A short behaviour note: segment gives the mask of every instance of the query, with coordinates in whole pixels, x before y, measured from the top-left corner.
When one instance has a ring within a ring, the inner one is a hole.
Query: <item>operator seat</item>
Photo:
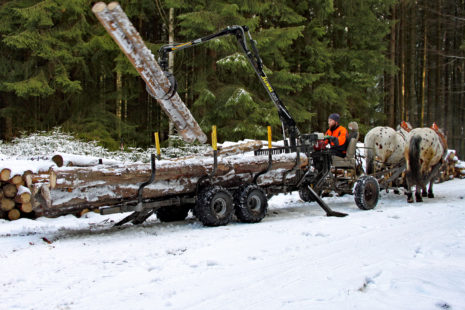
[[[359,137],[358,124],[355,122],[350,122],[348,125],[348,137],[349,141],[348,146],[346,152],[346,157],[344,158],[337,156],[332,156],[333,166],[336,168],[350,168],[355,169],[356,165],[356,157],[355,159],[356,151],[356,145],[358,141]]]

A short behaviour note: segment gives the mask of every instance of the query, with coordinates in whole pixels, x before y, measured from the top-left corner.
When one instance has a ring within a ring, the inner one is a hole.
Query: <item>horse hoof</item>
[[[428,193],[428,196],[426,197],[430,198],[434,198],[434,194],[432,193]]]
[[[423,202],[423,199],[420,197],[416,197],[416,202]]]
[[[422,197],[427,197],[427,192],[422,192]]]

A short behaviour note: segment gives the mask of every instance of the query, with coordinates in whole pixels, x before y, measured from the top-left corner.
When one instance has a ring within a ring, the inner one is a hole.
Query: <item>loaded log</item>
[[[42,215],[51,217],[69,213],[78,214],[85,208],[92,210],[100,207],[114,205],[135,199],[140,184],[150,177],[151,170],[149,166],[144,164],[126,166],[114,166],[103,169],[94,169],[90,167],[59,169],[57,173],[58,182],[56,188],[52,189],[44,185],[37,191],[36,200],[41,202],[34,209],[37,215]],[[197,188],[197,183],[200,177],[210,174],[213,169],[213,158],[198,157],[181,161],[171,160],[173,161],[164,160],[157,163],[155,181],[143,189],[143,197],[152,199],[172,197],[178,195],[193,195]],[[267,169],[268,163],[268,156],[262,156],[246,157],[242,156],[218,157],[218,166],[214,180],[215,184],[227,187],[237,187],[243,184],[253,182],[254,175]],[[272,169],[257,179],[258,184],[282,184],[284,172],[291,170],[295,166],[296,154],[281,154],[274,157]],[[308,161],[306,156],[301,154],[300,167],[306,166]],[[290,182],[296,177],[296,173],[289,173],[287,178]]]

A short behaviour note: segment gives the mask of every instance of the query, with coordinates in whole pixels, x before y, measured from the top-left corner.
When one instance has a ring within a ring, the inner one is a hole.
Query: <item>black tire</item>
[[[377,181],[374,177],[370,176],[363,176],[357,180],[354,190],[355,202],[358,207],[363,210],[369,210],[375,208],[377,204],[379,197],[379,185]]]
[[[162,207],[156,211],[156,215],[158,219],[162,222],[169,222],[180,221],[185,220],[191,207],[192,206],[186,205],[182,205],[180,206],[168,206]]]
[[[220,186],[212,186],[204,189],[198,194],[194,212],[195,216],[206,226],[219,226],[228,224],[233,214],[234,209],[233,202],[233,198],[230,192]]]
[[[298,192],[301,199],[305,202],[314,202],[315,200],[309,189],[309,185],[308,184],[304,184],[301,186],[300,187]],[[320,193],[316,193],[319,195],[321,195],[321,191]]]
[[[242,187],[236,192],[235,199],[235,214],[239,221],[246,223],[256,223],[261,221],[266,215],[268,204],[267,198],[264,190],[257,185],[251,184],[246,186]]]

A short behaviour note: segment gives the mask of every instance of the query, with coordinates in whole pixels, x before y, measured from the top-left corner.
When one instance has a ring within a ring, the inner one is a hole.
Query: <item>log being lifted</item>
[[[139,73],[146,83],[150,93],[155,95],[159,104],[177,128],[178,132],[186,142],[192,142],[197,140],[204,144],[207,140],[207,137],[182,101],[179,95],[176,92],[171,98],[167,98],[167,95],[170,91],[171,86],[169,81],[156,61],[152,53],[145,45],[142,39],[118,3],[114,2],[107,5],[102,2],[98,2],[93,6],[92,10],[100,22],[115,41]]]
[[[77,168],[64,168],[57,170],[57,186],[45,194],[40,192],[40,198],[45,202],[34,208],[36,214],[50,217],[79,212],[86,208],[93,209],[104,206],[110,206],[126,201],[137,199],[139,184],[149,179],[151,171],[148,164],[121,166],[108,167],[104,169],[87,167]],[[164,198],[176,195],[193,195],[196,190],[197,182],[199,178],[208,174],[213,170],[213,158],[198,157],[185,160],[164,160],[157,162],[155,181],[144,189],[143,198]],[[268,156],[229,156],[218,158],[218,166],[213,183],[227,187],[237,187],[251,182],[256,174],[267,169],[268,163]],[[296,173],[286,173],[296,167],[296,153],[273,155],[273,164],[270,171],[259,177],[257,183],[262,186],[274,184],[295,183]],[[301,154],[299,168],[307,166],[308,160],[305,155]]]

